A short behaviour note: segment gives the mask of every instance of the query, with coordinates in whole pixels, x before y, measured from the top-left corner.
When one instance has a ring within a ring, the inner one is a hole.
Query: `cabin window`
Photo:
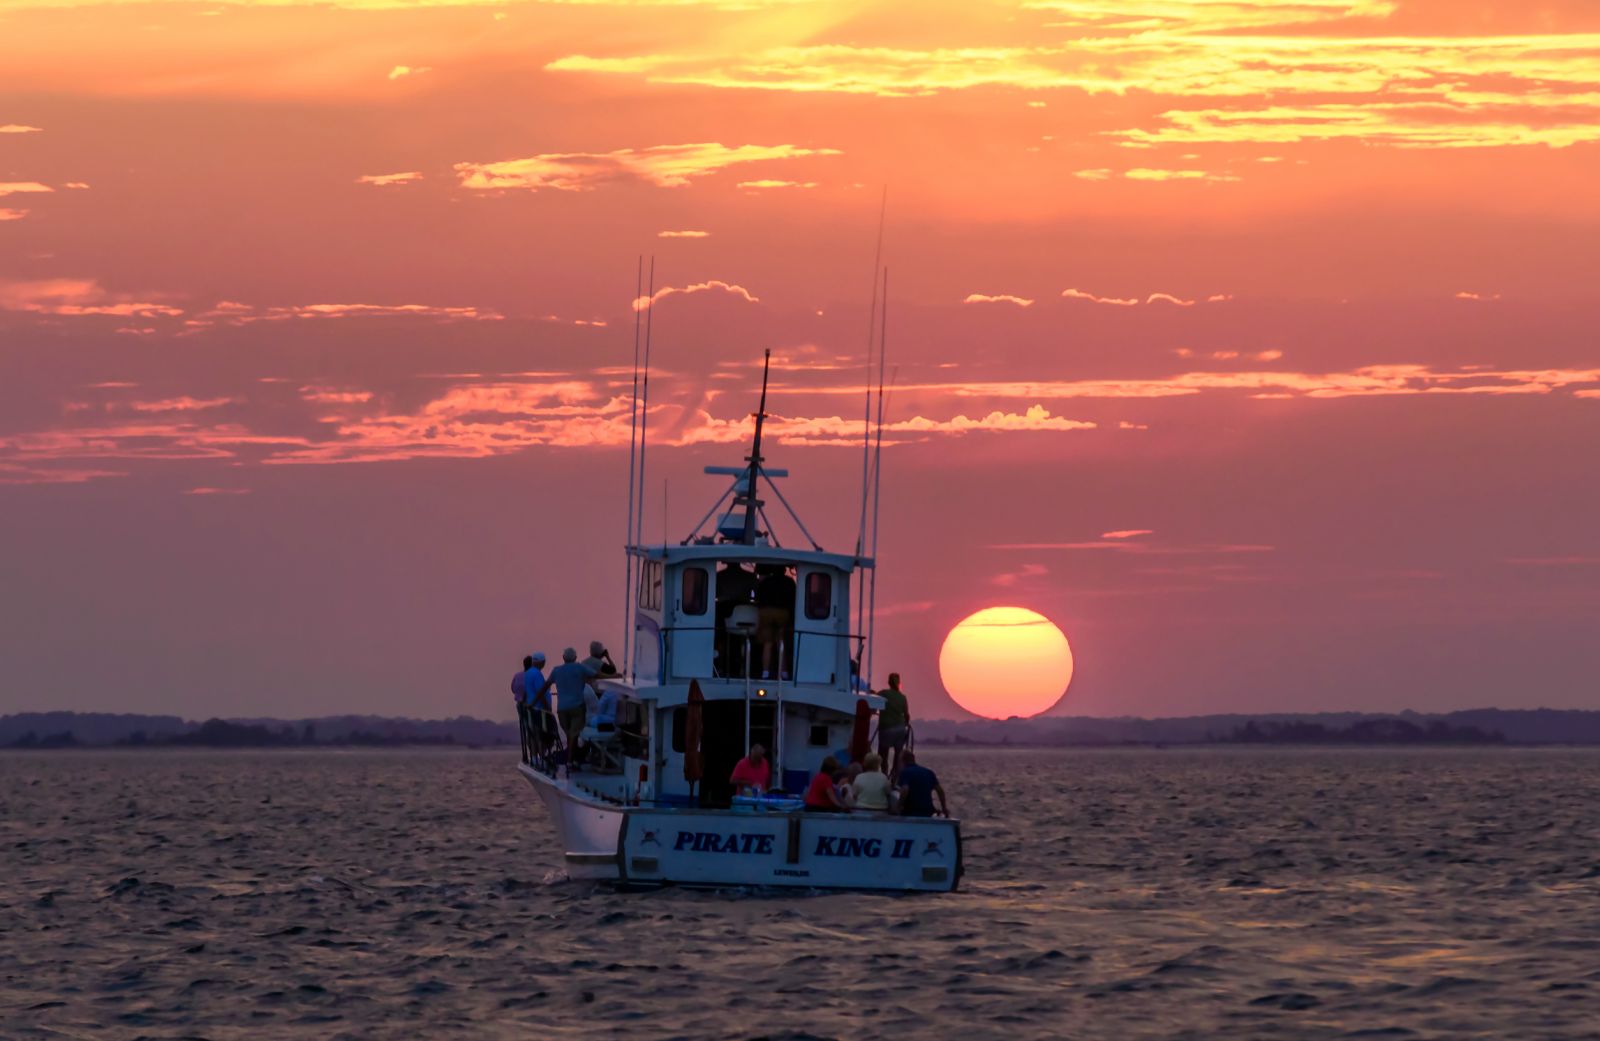
[[[832,614],[832,575],[825,572],[810,572],[806,579],[804,605],[806,618],[814,620],[826,619]]]
[[[809,740],[809,745],[813,747],[827,747],[829,743],[829,727],[825,724],[814,724],[810,727]]]
[[[706,567],[684,567],[681,574],[681,589],[680,610],[683,614],[696,616],[705,614],[708,606],[709,576]]]
[[[661,610],[662,564],[658,561],[645,560],[642,564],[639,574],[639,584],[637,602],[640,609],[650,611]]]

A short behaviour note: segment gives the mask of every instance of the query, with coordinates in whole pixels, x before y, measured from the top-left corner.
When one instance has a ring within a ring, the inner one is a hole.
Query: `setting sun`
[[[1001,606],[984,609],[960,621],[945,638],[939,657],[939,671],[947,692],[961,707],[974,714],[994,718],[1035,716],[1059,702],[1070,684],[1074,667],[1072,652],[1064,632],[1043,615],[1022,607]]]

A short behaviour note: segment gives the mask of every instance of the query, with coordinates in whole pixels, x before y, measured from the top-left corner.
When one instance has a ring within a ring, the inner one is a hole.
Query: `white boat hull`
[[[941,818],[916,818],[860,813],[767,812],[665,807],[621,807],[590,798],[564,782],[523,765],[522,771],[543,800],[563,840],[568,876],[633,885],[680,884],[713,887],[761,887],[946,892],[956,888],[963,872],[959,821]]]

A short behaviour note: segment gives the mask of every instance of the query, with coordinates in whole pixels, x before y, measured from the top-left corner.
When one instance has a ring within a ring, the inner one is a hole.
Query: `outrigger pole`
[[[654,280],[654,256],[650,260],[649,283],[649,295],[645,297],[643,305],[646,309],[643,361],[642,396],[639,419],[639,460],[637,486],[638,509],[635,518],[635,532],[634,543],[642,546],[643,540],[645,505],[644,493],[646,478],[646,451],[648,416],[650,359],[653,327]]]
[[[625,534],[625,588],[623,664],[622,674],[627,677],[631,657],[633,618],[632,594],[633,590],[633,555],[631,551],[634,529],[636,462],[638,427],[640,343],[641,314],[638,308],[638,301],[643,291],[643,256],[639,255],[636,274],[636,289],[633,305],[635,309],[635,329],[633,359],[633,378],[630,411],[630,455],[629,464],[627,526]]]
[[[874,563],[869,582],[867,642],[865,678],[869,691],[871,686],[875,636],[875,600],[879,521],[879,510],[881,502],[881,454],[885,407],[884,384],[884,371],[886,356],[887,313],[888,305],[888,272],[886,267],[882,274],[882,309],[880,313],[877,429],[873,463],[873,504],[870,548]]]

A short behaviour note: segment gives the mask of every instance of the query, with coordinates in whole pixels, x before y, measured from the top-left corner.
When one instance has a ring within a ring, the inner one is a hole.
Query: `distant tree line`
[[[1506,740],[1503,734],[1470,725],[1452,725],[1438,719],[1423,725],[1403,719],[1382,718],[1356,721],[1345,727],[1333,727],[1310,721],[1250,721],[1234,730],[1227,740],[1238,743],[1310,744],[1503,744]]]
[[[318,741],[313,723],[307,723],[300,729],[287,725],[272,727],[262,724],[246,724],[211,718],[190,732],[150,736],[143,730],[137,730],[113,742],[114,747],[179,747],[258,748],[321,747],[337,746],[380,747],[427,745],[432,746],[452,746],[457,743],[454,735],[392,735],[358,729],[344,733],[333,739]],[[31,730],[6,746],[17,749],[58,749],[88,746],[78,740],[70,730],[42,736]]]

